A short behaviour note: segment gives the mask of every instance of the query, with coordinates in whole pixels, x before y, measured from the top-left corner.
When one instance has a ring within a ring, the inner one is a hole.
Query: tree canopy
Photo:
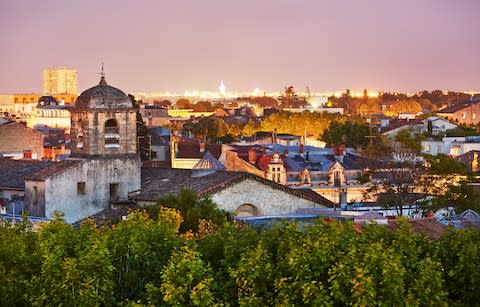
[[[133,211],[123,220],[110,227],[97,228],[90,220],[77,228],[67,225],[59,214],[50,222],[40,226],[39,231],[33,232],[28,222],[24,221],[13,226],[6,224],[0,225],[0,288],[2,292],[2,305],[13,306],[33,305],[104,306],[132,305],[203,306],[221,306],[363,305],[397,306],[401,305],[470,306],[477,304],[480,287],[480,230],[475,228],[462,230],[448,229],[440,239],[434,239],[415,233],[406,219],[397,219],[395,232],[385,226],[375,224],[359,226],[349,222],[330,221],[319,219],[310,223],[278,223],[266,228],[255,228],[235,223],[226,223],[217,228],[203,227],[193,234],[182,234],[179,230],[182,217],[176,210],[163,207],[152,219],[145,211]]]

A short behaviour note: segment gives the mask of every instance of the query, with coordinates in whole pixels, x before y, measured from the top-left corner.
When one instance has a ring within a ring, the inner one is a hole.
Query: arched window
[[[260,213],[257,207],[251,204],[242,204],[242,205],[238,207],[236,211],[234,212],[235,216],[259,216],[260,214]]]
[[[83,148],[83,124],[82,119],[79,119],[77,122],[77,148]]]
[[[110,119],[105,122],[105,148],[110,149],[117,149],[120,147],[119,142],[120,137],[119,133],[119,129],[117,123],[114,119]]]

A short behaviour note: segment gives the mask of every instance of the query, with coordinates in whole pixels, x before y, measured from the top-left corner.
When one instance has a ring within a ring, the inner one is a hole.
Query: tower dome
[[[81,93],[76,100],[75,104],[75,108],[80,109],[126,109],[133,108],[133,105],[129,97],[122,91],[114,87],[108,85],[103,75],[98,85],[88,89]]]
[[[102,76],[99,84],[82,92],[76,101],[75,105],[70,109],[71,117],[71,147],[72,157],[90,157],[98,155],[136,155],[136,145],[137,141],[136,128],[136,114],[137,110],[133,105],[129,97],[121,90],[108,85],[105,80],[104,76]]]

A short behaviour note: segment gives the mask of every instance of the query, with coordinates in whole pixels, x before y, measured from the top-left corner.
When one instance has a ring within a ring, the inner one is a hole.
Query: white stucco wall
[[[126,200],[128,193],[139,190],[141,182],[140,175],[140,159],[120,158],[96,159],[90,159],[81,164],[66,170],[59,174],[50,177],[46,180],[45,199],[45,213],[46,217],[52,217],[54,211],[57,210],[64,212],[66,221],[70,223],[80,220],[108,208],[110,199],[110,183],[118,183],[118,200]],[[82,195],[77,193],[77,182],[85,182],[86,185],[85,194]]]
[[[258,182],[252,179],[249,179],[233,185],[212,195],[212,200],[217,204],[219,208],[231,212],[235,212],[235,210],[243,204],[251,204],[258,208],[261,215],[282,215],[294,212],[300,208],[324,207],[312,201],[307,200]]]

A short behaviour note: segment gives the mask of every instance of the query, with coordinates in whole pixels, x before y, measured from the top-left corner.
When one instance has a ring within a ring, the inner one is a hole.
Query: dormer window
[[[117,123],[114,119],[110,119],[105,122],[105,133],[104,137],[105,141],[105,148],[108,149],[117,149],[120,147],[119,142],[120,137],[119,133],[119,129]]]

